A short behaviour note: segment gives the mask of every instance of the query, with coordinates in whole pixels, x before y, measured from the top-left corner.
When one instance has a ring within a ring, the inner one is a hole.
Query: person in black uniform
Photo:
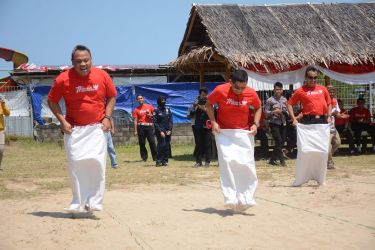
[[[206,87],[199,88],[199,96],[198,96],[194,111],[195,115],[195,121],[196,145],[196,149],[195,156],[196,162],[194,167],[202,167],[202,156],[205,155],[205,162],[204,166],[209,168],[211,157],[211,130],[207,122],[209,118],[207,114],[205,105],[207,101],[207,97],[208,91]]]
[[[154,110],[153,115],[153,121],[155,129],[155,133],[157,140],[157,149],[156,162],[156,166],[167,166],[171,148],[170,144],[173,125],[173,121],[172,114],[169,107],[166,106],[166,97],[160,95],[157,100],[158,107]]]

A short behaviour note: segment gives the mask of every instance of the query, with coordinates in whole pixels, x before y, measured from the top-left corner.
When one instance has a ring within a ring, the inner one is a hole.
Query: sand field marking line
[[[131,226],[119,218],[112,210],[107,207],[104,210],[108,215],[111,218],[118,224],[121,226],[125,226],[127,229],[129,233],[134,240],[137,245],[143,250],[153,249],[147,242],[138,235],[135,232],[131,227]]]
[[[359,223],[352,222],[352,221],[340,218],[335,216],[327,215],[323,213],[311,211],[311,210],[294,206],[281,202],[275,201],[258,196],[256,196],[256,198],[264,201],[276,204],[297,210],[312,214],[328,220],[334,220],[342,222],[353,225],[358,226],[375,231],[375,227],[374,226],[370,226]],[[212,185],[204,184],[202,184],[192,181],[194,184],[203,186],[217,189],[217,187]]]

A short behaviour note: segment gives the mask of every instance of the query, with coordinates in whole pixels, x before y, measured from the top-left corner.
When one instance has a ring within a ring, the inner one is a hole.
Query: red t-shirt
[[[335,125],[338,126],[342,126],[346,124],[348,122],[349,118],[345,118],[335,117]],[[344,109],[340,109],[340,114],[344,114],[348,112]]]
[[[72,126],[83,126],[101,122],[105,115],[106,98],[115,97],[117,94],[115,87],[109,75],[103,70],[92,67],[89,74],[85,77],[79,76],[74,69],[67,70],[58,75],[48,95],[48,99],[53,102],[58,103],[62,97],[64,98],[66,109],[66,119]]]
[[[262,109],[261,117],[259,122],[259,126],[258,129],[264,128],[263,127],[266,116],[265,112]],[[250,127],[254,122],[255,112],[255,111],[256,110],[250,110],[249,115],[249,123],[248,123]]]
[[[303,107],[302,111],[303,115],[327,115],[328,111],[328,105],[331,104],[331,99],[327,89],[323,86],[317,84],[313,87],[309,87],[305,85],[296,90],[294,94],[291,97],[288,102],[291,105],[297,105],[300,101]]]
[[[361,118],[362,120],[362,122],[367,120],[370,119],[371,119],[371,115],[370,111],[366,108],[355,107],[350,110],[350,121],[353,122],[361,122]]]
[[[247,86],[240,95],[236,95],[233,91],[231,87],[230,83],[225,83],[220,85],[216,87],[213,91],[208,97],[208,102],[211,104],[218,104],[217,121],[220,127],[224,129],[248,129],[249,113],[250,112],[249,107],[252,106],[256,109],[261,108],[261,102],[255,90]]]
[[[154,110],[154,108],[152,105],[143,103],[145,104],[139,106],[135,108],[133,112],[132,117],[137,120],[138,123],[152,123],[152,114]],[[146,113],[149,112],[150,116],[148,118],[146,114]]]

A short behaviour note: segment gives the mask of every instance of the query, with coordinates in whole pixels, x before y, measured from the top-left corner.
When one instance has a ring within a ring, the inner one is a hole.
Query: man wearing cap
[[[154,135],[154,131],[152,117],[153,112],[155,108],[150,104],[144,104],[144,97],[138,94],[137,99],[139,106],[134,109],[132,116],[134,120],[134,135],[138,135],[138,141],[140,149],[140,155],[143,161],[147,162],[148,156],[148,152],[145,145],[147,139],[150,148],[153,161],[157,160],[156,159],[156,147]]]
[[[99,211],[103,209],[103,200],[105,185],[105,170],[107,151],[107,146],[105,133],[111,130],[111,124],[112,114],[116,100],[115,98],[117,93],[114,85],[109,75],[103,70],[92,67],[92,59],[90,50],[86,46],[78,45],[73,50],[71,56],[73,68],[63,72],[57,77],[48,95],[48,104],[53,113],[60,122],[61,129],[64,134],[64,143],[68,158],[68,170],[73,196],[70,206],[66,210],[70,212],[79,212],[85,209],[89,211]],[[64,99],[66,108],[66,115],[63,115],[59,102],[62,97]]]
[[[155,133],[157,140],[157,146],[156,165],[157,167],[164,166],[164,167],[168,166],[168,159],[171,154],[171,146],[170,144],[173,125],[173,121],[172,114],[170,108],[166,104],[166,97],[160,95],[157,100],[158,107],[154,110],[153,115],[153,121],[155,129]]]
[[[297,144],[298,152],[296,166],[296,178],[293,184],[295,186],[299,186],[310,180],[315,180],[321,185],[325,184],[325,179],[327,167],[328,151],[330,140],[330,126],[327,124],[331,122],[331,98],[327,90],[324,86],[317,84],[318,74],[318,70],[312,66],[308,66],[305,72],[305,84],[294,92],[288,102],[288,110],[294,126],[297,126]],[[293,105],[302,104],[302,118],[299,123],[293,113]]]
[[[237,212],[241,212],[256,204],[254,197],[258,182],[255,168],[254,153],[254,135],[256,135],[262,111],[261,106],[261,102],[255,90],[247,86],[248,76],[246,71],[242,70],[235,70],[232,74],[231,79],[227,83],[217,86],[209,96],[206,105],[207,113],[211,121],[212,131],[215,135],[219,161],[221,189],[224,196],[225,206],[230,208]],[[249,125],[250,105],[255,111],[253,123]],[[215,117],[213,105],[218,104],[217,117]]]

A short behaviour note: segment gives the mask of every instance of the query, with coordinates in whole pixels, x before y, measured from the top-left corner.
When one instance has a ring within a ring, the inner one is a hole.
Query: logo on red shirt
[[[99,85],[97,84],[93,84],[95,85],[85,87],[83,86],[79,86],[75,87],[76,91],[76,93],[87,92],[97,91],[99,87]]]
[[[248,101],[244,100],[240,101],[233,100],[232,98],[228,98],[226,101],[226,105],[227,104],[238,106],[243,105],[241,106],[247,105]]]

